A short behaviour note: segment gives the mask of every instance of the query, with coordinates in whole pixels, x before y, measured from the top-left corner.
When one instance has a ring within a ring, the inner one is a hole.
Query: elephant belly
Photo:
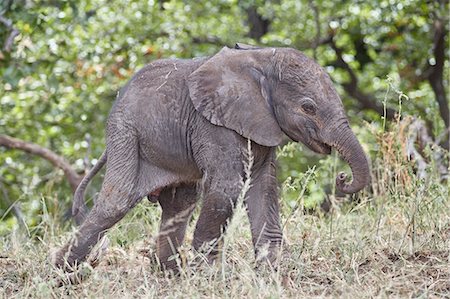
[[[198,168],[187,162],[178,160],[178,164],[174,161],[169,161],[166,156],[160,159],[152,158],[147,158],[141,157],[141,160],[139,172],[139,184],[140,188],[148,197],[150,201],[155,202],[158,200],[160,193],[165,187],[177,185],[181,183],[187,183],[196,182],[201,179],[201,174]]]
[[[193,159],[186,127],[180,122],[173,118],[169,121],[165,116],[162,124],[156,120],[150,122],[139,138],[139,154],[146,169],[148,169],[143,172],[150,173],[154,180],[160,181],[157,187],[161,187],[184,182],[192,182],[201,179],[202,175]]]

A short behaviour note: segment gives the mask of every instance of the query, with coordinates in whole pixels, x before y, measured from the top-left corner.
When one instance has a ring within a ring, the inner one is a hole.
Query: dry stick
[[[51,150],[42,146],[6,135],[0,135],[0,145],[12,149],[18,149],[26,152],[31,154],[39,156],[51,162],[54,166],[63,170],[64,174],[70,185],[73,192],[75,191],[82,178],[72,167],[70,163],[63,157],[57,154]]]

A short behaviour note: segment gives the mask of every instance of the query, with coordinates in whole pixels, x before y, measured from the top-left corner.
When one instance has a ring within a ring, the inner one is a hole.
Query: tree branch
[[[319,9],[313,0],[309,0],[308,5],[309,3],[310,8],[313,10],[315,23],[316,29],[316,36],[315,38],[312,46],[313,50],[313,55],[315,60],[317,60],[317,48],[321,43],[321,29]]]
[[[246,9],[248,22],[249,24],[250,31],[249,32],[249,37],[250,37],[258,41],[268,32],[270,23],[270,20],[266,19],[257,12],[257,7],[255,6],[251,6]]]
[[[348,63],[343,59],[343,53],[342,49],[337,46],[332,35],[328,38],[321,42],[330,44],[330,45],[335,52],[337,57],[335,63],[336,66],[346,71],[350,77],[350,81],[342,84],[345,91],[352,97],[358,101],[359,105],[362,109],[368,109],[373,110],[380,114],[380,115],[384,115],[384,107],[377,104],[377,100],[372,94],[368,94],[359,89],[358,84],[358,79],[355,73]],[[389,119],[393,119],[395,115],[395,110],[387,107],[385,117]]]
[[[12,48],[13,42],[15,37],[19,35],[20,32],[14,27],[13,26],[12,21],[0,15],[0,23],[3,23],[9,31],[10,29],[11,31],[5,42],[3,49],[6,52],[10,52]]]
[[[82,177],[78,175],[71,165],[66,159],[52,151],[39,145],[29,142],[24,141],[10,136],[4,135],[0,135],[0,145],[12,149],[18,149],[26,152],[31,154],[39,156],[47,160],[52,163],[56,167],[62,169],[71,187],[74,193],[78,185],[81,181]]]
[[[439,106],[440,115],[444,122],[446,128],[449,128],[450,116],[449,108],[446,95],[446,92],[443,81],[443,75],[445,60],[445,37],[447,33],[445,29],[445,26],[442,20],[438,19],[434,21],[434,26],[435,34],[434,32],[433,52],[435,63],[434,65],[429,64],[429,70],[427,78],[435,94],[435,96]]]

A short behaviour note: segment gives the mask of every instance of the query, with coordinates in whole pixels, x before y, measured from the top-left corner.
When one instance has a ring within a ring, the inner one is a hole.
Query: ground
[[[63,283],[68,277],[53,268],[48,261],[49,253],[63,243],[71,233],[67,228],[61,230],[49,218],[43,217],[42,236],[33,239],[25,238],[17,231],[3,237],[0,244],[0,296],[6,298],[59,298],[63,297],[80,298],[142,297],[197,298],[273,298],[346,297],[350,298],[381,297],[418,297],[441,298],[450,297],[450,262],[449,247],[450,233],[448,199],[443,197],[429,197],[419,198],[417,193],[403,198],[373,197],[365,201],[333,204],[331,211],[325,214],[297,209],[288,214],[283,211],[283,223],[286,242],[279,271],[274,271],[267,267],[255,266],[248,222],[244,209],[239,206],[224,240],[223,255],[214,266],[203,266],[194,270],[187,265],[179,277],[171,278],[161,272],[154,260],[154,242],[158,229],[159,209],[156,205],[146,202],[140,205],[109,233],[110,246],[97,267],[92,269],[85,265],[81,271],[85,277],[79,284]],[[182,253],[182,263],[193,259],[194,255],[187,244]],[[192,239],[192,224],[188,233],[187,243]]]

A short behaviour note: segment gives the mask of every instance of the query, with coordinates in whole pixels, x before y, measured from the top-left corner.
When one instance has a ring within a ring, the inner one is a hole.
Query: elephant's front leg
[[[157,256],[164,270],[168,270],[177,271],[178,264],[176,257],[179,248],[183,242],[187,224],[196,205],[197,195],[196,184],[186,184],[181,186],[165,188],[160,194],[158,199],[162,209],[162,216],[159,234],[157,240]]]
[[[204,255],[209,263],[213,262],[220,251],[221,236],[225,231],[234,209],[238,197],[240,192],[240,173],[235,173],[229,176],[223,176],[224,172],[215,174],[218,176],[213,176],[205,186],[203,196],[203,204],[194,234],[193,246],[195,250]],[[225,172],[229,172],[229,168]]]
[[[252,237],[257,261],[268,261],[272,266],[276,266],[279,257],[281,245],[283,239],[279,216],[279,209],[276,174],[275,155],[275,151],[273,148],[259,165],[255,165],[252,175],[252,186],[247,195],[246,205],[251,227]]]

